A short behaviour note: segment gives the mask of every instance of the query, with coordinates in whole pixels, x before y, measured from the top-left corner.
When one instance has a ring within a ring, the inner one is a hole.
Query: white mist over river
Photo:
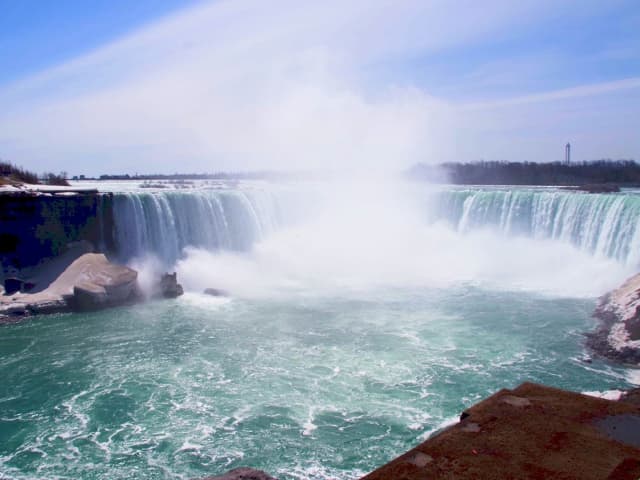
[[[198,186],[192,189],[136,189],[113,183],[118,257],[143,269],[143,279],[160,270],[175,269],[187,292],[183,297],[95,313],[51,316],[1,328],[0,348],[0,475],[15,478],[195,478],[245,465],[264,469],[279,478],[355,478],[407,450],[484,396],[527,380],[579,391],[601,392],[626,388],[639,381],[635,372],[596,360],[585,364],[582,333],[592,328],[595,299],[636,271],[640,246],[640,196],[634,193],[592,195],[548,189],[437,187],[391,182],[279,183],[252,182]],[[229,298],[214,298],[201,294],[208,286],[229,292]]]
[[[618,285],[627,276],[633,273],[640,254],[640,199],[634,195],[593,195],[546,189],[443,189],[408,183],[388,182],[337,182],[321,184],[272,186],[260,184],[231,189],[207,189],[194,192],[135,193],[116,199],[116,221],[124,257],[141,266],[176,267],[185,286],[197,292],[212,286],[242,297],[306,294],[318,295],[375,288],[442,287],[463,283],[504,290],[525,290],[561,296],[596,296]]]

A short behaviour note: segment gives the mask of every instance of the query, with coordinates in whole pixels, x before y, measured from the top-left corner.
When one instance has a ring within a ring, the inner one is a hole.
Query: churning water
[[[188,292],[182,298],[93,313],[41,317],[0,329],[0,478],[195,478],[245,465],[261,468],[280,478],[355,478],[395,457],[456,418],[462,410],[498,389],[529,380],[578,391],[600,392],[625,388],[638,381],[633,372],[598,361],[583,363],[582,332],[591,328],[595,298],[636,270],[640,198],[634,194],[592,195],[541,189],[440,189],[431,192],[414,185],[246,185],[189,191],[132,192],[115,194],[115,233],[119,257],[148,269],[174,267]],[[200,293],[206,286],[227,290],[230,298],[213,298]]]

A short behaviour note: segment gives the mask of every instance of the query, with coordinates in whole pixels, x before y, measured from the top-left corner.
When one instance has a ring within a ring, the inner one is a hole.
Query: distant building
[[[570,143],[567,143],[565,147],[565,162],[566,164],[570,164],[571,147]]]

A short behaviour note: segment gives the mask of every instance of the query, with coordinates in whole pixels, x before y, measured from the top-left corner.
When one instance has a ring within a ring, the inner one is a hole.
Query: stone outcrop
[[[175,298],[179,296],[183,295],[184,291],[182,286],[177,282],[177,273],[173,272],[172,274],[168,273],[163,274],[160,281],[159,288],[161,296],[165,298]]]
[[[127,267],[110,263],[103,254],[86,254],[71,265],[64,275],[71,269],[70,278],[75,277],[72,296],[67,300],[72,308],[79,311],[94,310],[124,304],[137,299],[139,294],[137,284],[137,272]]]
[[[140,298],[136,271],[124,266],[113,264],[102,254],[89,253],[83,255],[71,263],[61,275],[43,291],[31,294],[27,293],[20,293],[12,295],[4,295],[0,297],[0,316],[7,318],[23,316],[31,314],[40,314],[70,311],[79,311],[96,310],[134,302]]]
[[[600,299],[593,316],[601,321],[595,331],[587,334],[587,344],[594,352],[611,360],[640,368],[640,273],[630,278],[619,288],[607,294]]]
[[[361,480],[486,479],[605,479],[634,480],[640,478],[640,407],[628,402],[620,402],[596,398],[531,383],[525,383],[512,390],[502,390],[468,409],[461,421],[438,433],[413,449],[362,478]]]

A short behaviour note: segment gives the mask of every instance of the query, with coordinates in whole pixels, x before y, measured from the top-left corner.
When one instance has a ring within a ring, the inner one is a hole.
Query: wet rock
[[[175,298],[184,294],[183,288],[177,281],[177,273],[175,272],[171,274],[167,273],[162,275],[159,287],[161,296],[165,298]]]
[[[276,480],[275,478],[260,470],[250,468],[246,467],[241,467],[230,471],[224,474],[219,476],[215,476],[207,477],[201,480]]]
[[[591,364],[593,361],[593,360],[590,356],[586,355],[584,355],[578,359],[583,363],[587,364]]]
[[[27,304],[23,303],[13,303],[7,308],[2,311],[3,314],[9,316],[21,316],[27,313]]]
[[[40,315],[57,313],[61,313],[69,311],[69,304],[67,300],[63,298],[59,298],[61,299],[47,301],[43,301],[32,303],[27,304],[26,309],[29,314],[36,315]]]
[[[80,311],[98,310],[106,307],[108,300],[106,291],[103,287],[87,282],[74,286],[73,295],[71,302],[74,309]]]
[[[79,311],[94,310],[125,304],[135,300],[139,295],[137,283],[137,272],[125,266],[110,263],[103,254],[84,254],[68,268],[74,270],[70,273],[77,272],[77,276],[73,282],[73,296],[67,300],[72,308]]]
[[[203,293],[207,295],[218,297],[225,297],[229,295],[226,291],[214,288],[206,288]]]

